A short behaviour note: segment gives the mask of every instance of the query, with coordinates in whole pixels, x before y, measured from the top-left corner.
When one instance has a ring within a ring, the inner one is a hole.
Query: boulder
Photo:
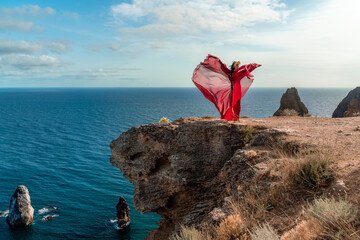
[[[126,201],[123,197],[120,197],[119,200],[118,204],[116,205],[117,213],[117,217],[118,227],[121,229],[129,225],[130,223],[130,209]]]
[[[291,111],[291,110],[296,111],[297,115],[302,116],[306,116],[304,115],[308,114],[308,110],[304,104],[300,99],[298,92],[296,88],[292,87],[293,88],[288,88],[287,90],[282,96],[279,109],[274,113],[274,116],[282,116],[287,115],[286,111]]]
[[[19,185],[11,198],[10,202],[9,213],[7,220],[8,224],[13,228],[17,228],[29,226],[33,221],[33,216],[34,210],[32,206],[31,207],[31,202],[29,192],[26,186],[20,185]]]
[[[333,113],[332,117],[334,118],[349,117],[356,116],[360,111],[360,87],[356,87],[355,89],[351,90],[348,94],[339,104]]]

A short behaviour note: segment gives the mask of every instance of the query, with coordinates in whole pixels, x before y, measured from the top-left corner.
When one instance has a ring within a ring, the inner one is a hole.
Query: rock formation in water
[[[348,117],[357,116],[357,114],[360,114],[360,87],[356,87],[355,89],[351,90],[348,94],[339,104],[333,113],[332,117],[335,118]]]
[[[130,223],[130,209],[126,201],[123,197],[120,197],[117,206],[116,204],[117,214],[117,219],[118,227],[121,229],[128,226]]]
[[[308,114],[308,110],[304,104],[300,99],[298,92],[296,88],[292,87],[293,88],[288,88],[286,92],[282,95],[279,108],[274,114],[274,116],[281,116],[286,115],[283,111],[293,110],[297,112],[297,115],[302,116],[306,116],[304,115]]]
[[[31,207],[31,202],[29,192],[26,186],[20,185],[19,185],[11,198],[10,202],[9,213],[7,220],[8,224],[13,228],[17,228],[29,226],[33,221],[33,216],[34,210],[32,206]]]

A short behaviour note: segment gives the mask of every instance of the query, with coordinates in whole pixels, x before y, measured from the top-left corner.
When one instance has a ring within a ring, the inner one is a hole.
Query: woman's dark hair
[[[233,61],[233,62],[230,69],[231,70],[231,74],[233,74],[235,70],[235,66],[237,62],[235,61]]]

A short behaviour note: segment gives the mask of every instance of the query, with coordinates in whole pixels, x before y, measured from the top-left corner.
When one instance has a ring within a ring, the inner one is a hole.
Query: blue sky
[[[224,63],[230,64],[234,60],[240,60],[243,64],[253,62],[262,64],[262,68],[256,69],[253,87],[344,87],[351,88],[359,85],[360,75],[360,32],[360,0],[306,0],[302,1],[258,0],[195,0],[191,1],[179,0],[130,0],[126,1],[94,0],[31,1],[9,0],[0,3],[0,87],[193,87],[191,80],[192,70],[209,54],[217,55]]]

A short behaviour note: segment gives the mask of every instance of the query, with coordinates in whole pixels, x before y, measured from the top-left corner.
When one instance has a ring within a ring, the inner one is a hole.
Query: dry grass
[[[235,215],[230,215],[220,223],[218,227],[216,227],[215,232],[216,237],[213,239],[224,240],[244,240],[249,239],[247,228],[245,223],[242,218],[239,214],[233,214]]]
[[[317,219],[320,224],[324,230],[320,235],[318,239],[331,239],[335,240],[339,239],[350,240],[360,239],[360,233],[357,228],[358,220],[358,209],[353,206],[350,202],[345,199],[336,200],[333,198],[326,198],[322,197],[322,198],[315,199],[313,203],[309,204],[307,213],[308,217]]]
[[[298,239],[305,240],[314,240],[318,239],[318,237],[324,230],[320,223],[317,219],[312,218],[312,219],[307,220],[303,221],[299,224],[293,229],[288,232],[287,232],[281,236],[281,240],[300,240]]]
[[[334,173],[330,167],[330,160],[326,158],[319,156],[313,156],[302,161],[301,160],[297,163],[294,169],[293,175],[295,183],[305,188],[310,189],[316,189],[327,186],[334,180]]]
[[[346,200],[340,198],[337,202],[334,198],[319,198],[314,200],[313,204],[309,204],[308,213],[311,217],[317,218],[319,220],[323,222],[335,222],[340,219],[344,219],[347,221],[353,221],[356,217],[358,211],[353,205]]]
[[[196,227],[191,226],[189,227],[185,226],[181,226],[181,228],[180,232],[170,239],[173,240],[205,240],[207,239],[205,235],[200,231],[195,228]]]
[[[316,199],[310,204],[308,204],[305,215],[307,219],[303,221],[290,231],[284,234],[281,238],[281,240],[295,240],[299,239],[308,240],[360,240],[360,235],[358,227],[358,211],[351,203],[344,199],[335,200],[334,198],[329,198],[321,197]]]
[[[282,169],[282,176],[284,176],[284,183],[290,183],[292,188],[296,189],[315,190],[319,190],[320,188],[329,186],[335,178],[335,174],[331,166],[331,161],[326,155],[318,153],[318,152],[310,154],[306,152],[300,152],[296,157],[291,159],[285,160]]]
[[[272,226],[266,224],[262,226],[256,226],[250,234],[251,238],[251,240],[279,240],[280,238]]]
[[[297,116],[299,115],[297,111],[293,109],[285,109],[281,111],[280,116]]]

